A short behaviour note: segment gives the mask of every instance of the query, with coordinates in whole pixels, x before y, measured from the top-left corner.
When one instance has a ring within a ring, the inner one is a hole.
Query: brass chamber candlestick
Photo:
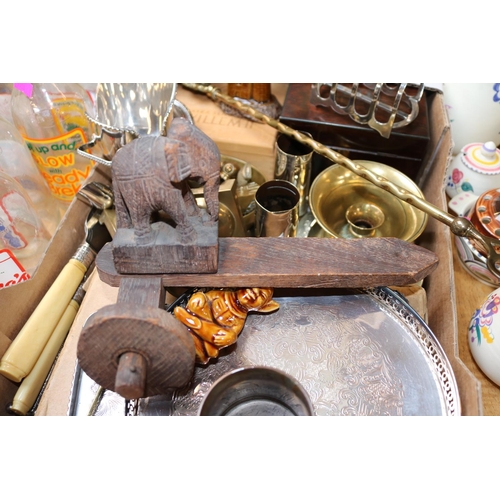
[[[356,174],[429,215],[448,226],[454,235],[467,238],[480,246],[486,256],[488,269],[496,276],[500,278],[500,240],[481,234],[468,219],[461,217],[455,217],[441,210],[434,205],[391,182],[379,175],[374,174],[367,169],[302,133],[284,124],[279,121],[261,113],[255,109],[238,101],[223,93],[213,86],[189,83],[185,83],[182,85],[193,91],[203,93],[215,101],[221,101],[236,108],[241,112],[251,116],[255,119],[276,129],[281,133],[292,137],[299,142],[308,146],[317,153],[343,166]]]

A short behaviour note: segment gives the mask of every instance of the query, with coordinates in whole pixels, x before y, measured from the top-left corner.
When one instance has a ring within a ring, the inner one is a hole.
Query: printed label
[[[52,193],[56,197],[65,201],[71,201],[78,191],[82,183],[89,175],[93,167],[93,162],[77,154],[77,147],[87,142],[83,129],[75,128],[70,132],[53,139],[37,139],[25,138],[26,143],[40,171],[47,182]]]
[[[30,276],[23,267],[17,260],[10,250],[6,249],[0,251],[0,289],[1,289],[29,280]]]
[[[69,94],[64,98],[51,98],[52,105],[51,112],[55,123],[61,135],[67,132],[76,129],[80,129],[84,136],[84,142],[87,142],[87,138],[90,137],[89,122],[85,115],[86,110],[84,102],[77,95]]]
[[[197,124],[211,125],[223,127],[231,127],[245,129],[250,129],[254,128],[255,123],[242,117],[229,115],[222,112],[218,113],[214,113],[211,111],[200,109],[191,110],[194,122]]]
[[[9,248],[20,250],[26,247],[28,243],[24,236],[17,230],[14,224],[14,219],[19,218],[29,221],[33,218],[26,209],[26,204],[22,196],[15,192],[8,192],[0,201],[0,239],[3,245]]]

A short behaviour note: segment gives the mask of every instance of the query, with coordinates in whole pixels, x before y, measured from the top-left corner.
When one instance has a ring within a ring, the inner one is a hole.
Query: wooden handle
[[[29,374],[22,382],[14,397],[11,407],[12,411],[19,415],[26,415],[32,407],[38,395],[62,345],[70,329],[79,308],[78,301],[71,300],[37,361],[35,365]]]
[[[75,292],[82,280],[87,269],[79,260],[71,259],[63,269],[5,353],[0,363],[0,374],[15,382],[19,382],[30,373],[71,300]]]

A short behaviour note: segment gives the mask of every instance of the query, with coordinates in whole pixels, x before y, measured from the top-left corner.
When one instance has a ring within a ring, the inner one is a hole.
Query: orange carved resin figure
[[[239,334],[242,330],[249,311],[272,312],[279,308],[279,304],[273,300],[273,288],[245,288],[234,291],[226,290],[213,290],[206,292],[195,292],[190,298],[185,308],[179,306],[174,309],[174,314],[177,319],[187,326],[193,337],[195,342],[197,361],[203,364],[207,363],[209,359],[218,357],[219,349],[235,343]]]

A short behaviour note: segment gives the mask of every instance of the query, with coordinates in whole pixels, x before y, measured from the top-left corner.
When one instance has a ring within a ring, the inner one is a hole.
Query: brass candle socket
[[[350,206],[346,211],[345,216],[349,226],[349,228],[353,236],[358,237],[368,237],[375,236],[377,230],[383,223],[385,219],[384,213],[376,206],[369,203],[357,203]]]

